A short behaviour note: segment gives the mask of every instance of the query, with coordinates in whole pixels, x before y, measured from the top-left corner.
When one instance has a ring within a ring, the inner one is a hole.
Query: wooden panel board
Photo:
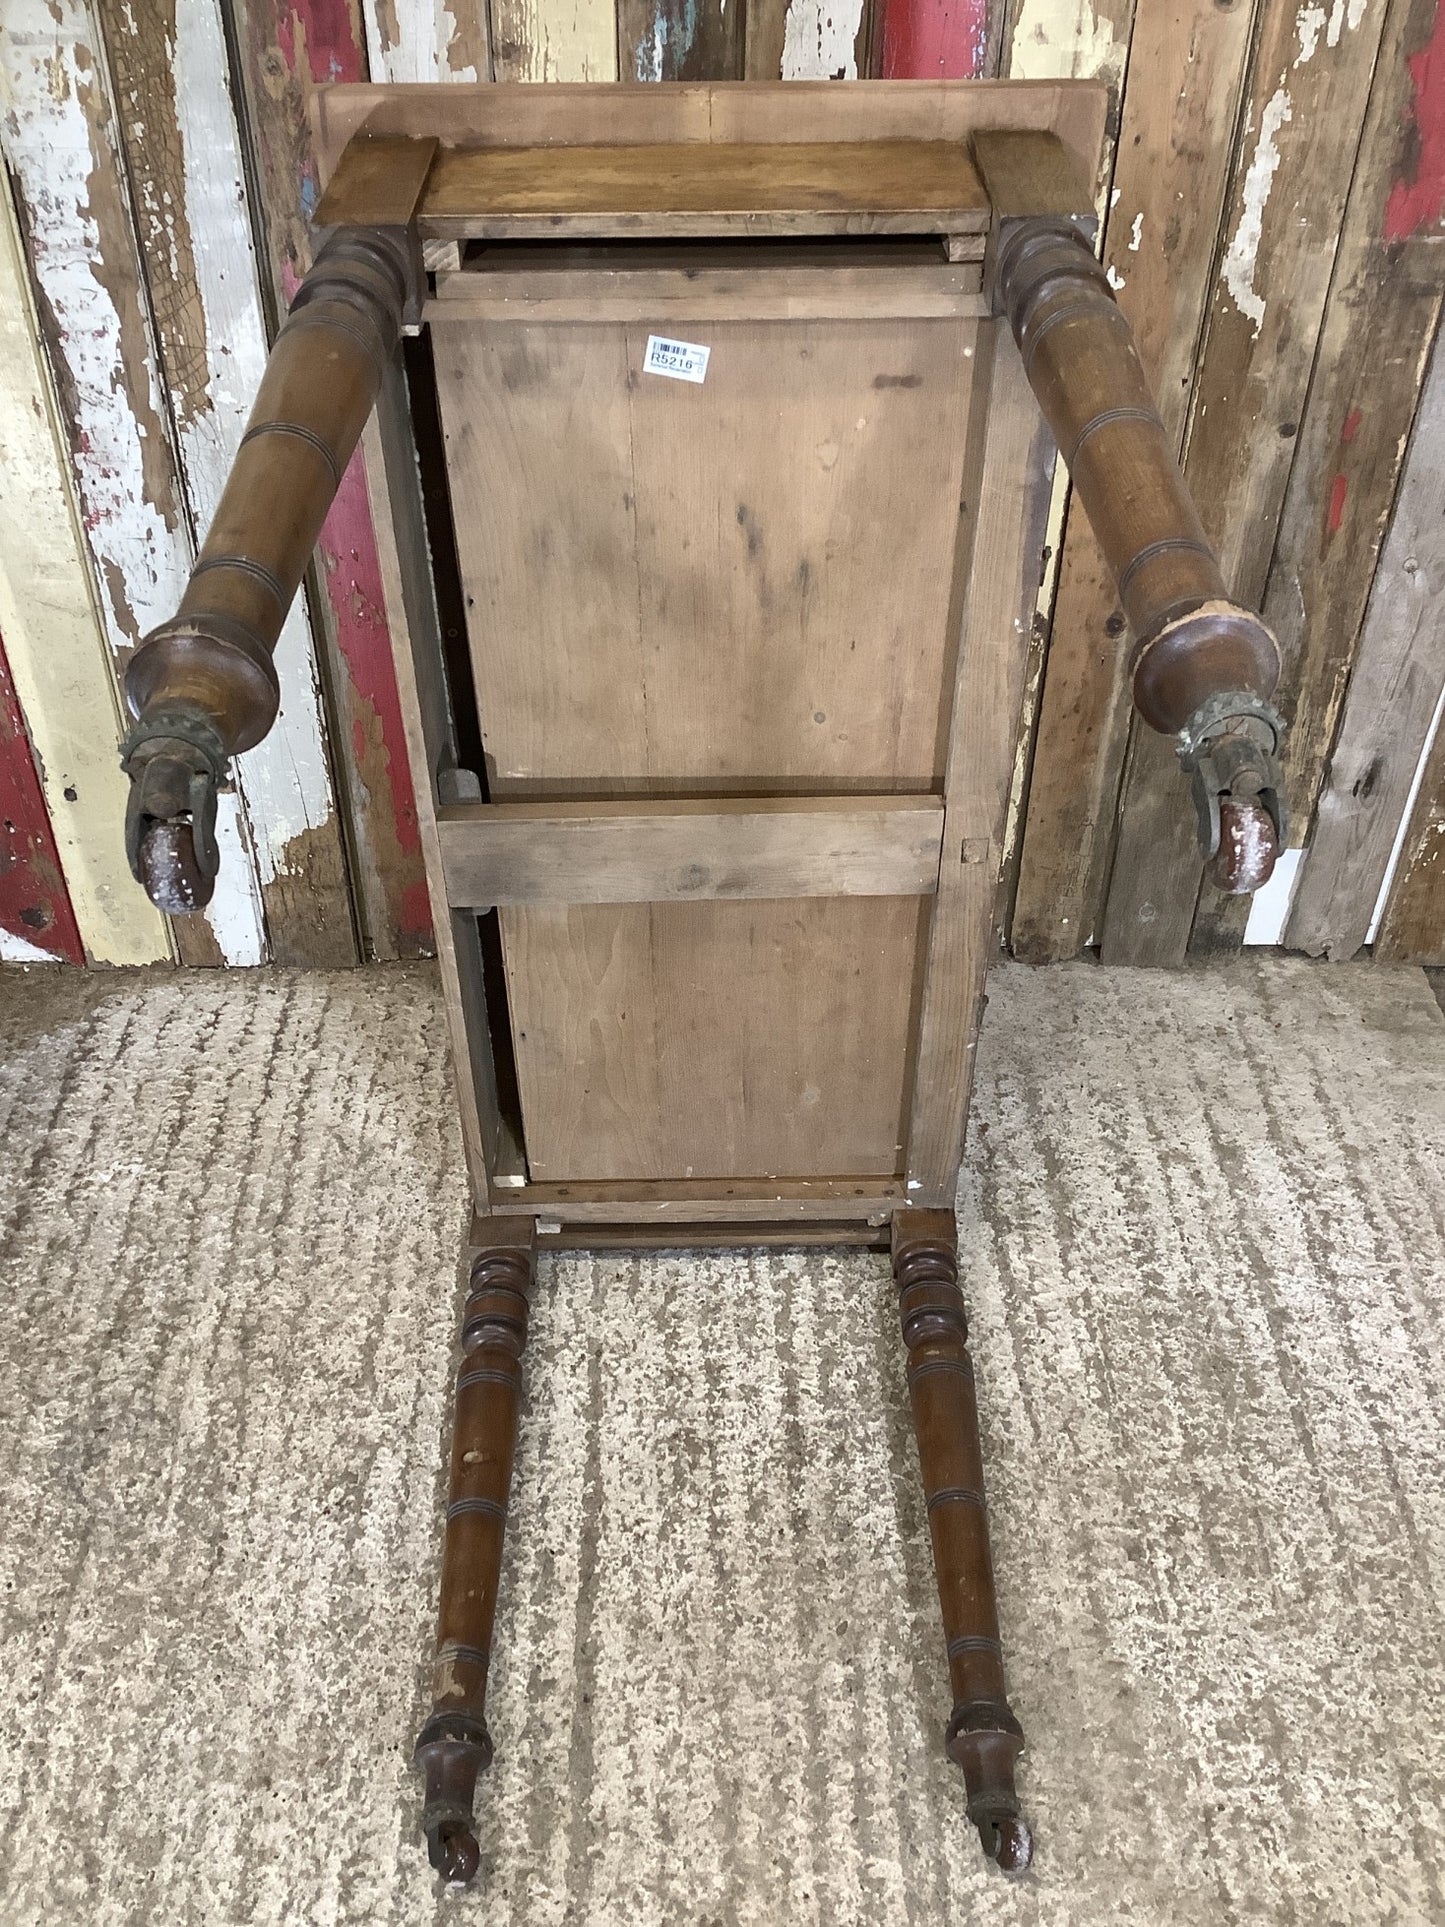
[[[919,899],[839,898],[807,901],[532,907],[501,912],[529,1168],[533,1179],[603,1180],[894,1175],[900,1169],[905,1081],[921,920]]]
[[[1439,618],[1445,595],[1445,547],[1439,536],[1445,524],[1445,346],[1438,339],[1414,427],[1393,520],[1372,590],[1351,682],[1285,933],[1288,946],[1341,961],[1350,958],[1365,943],[1402,817],[1445,683],[1445,625]]]
[[[1386,0],[1359,0],[1332,28],[1316,7],[1269,6],[1264,13],[1248,88],[1248,104],[1227,206],[1218,276],[1193,396],[1185,472],[1207,530],[1218,546],[1225,579],[1242,602],[1257,607],[1264,591],[1298,430],[1311,377],[1353,164],[1383,28]],[[1201,875],[1192,806],[1170,743],[1140,725],[1134,730],[1100,951],[1106,960],[1161,965],[1181,962],[1189,939]]]
[[[852,895],[919,895],[933,892],[937,881],[943,810],[933,798],[761,798],[719,806],[716,802],[458,805],[440,811],[439,829],[449,902],[460,907],[484,908],[512,903],[618,903]]]
[[[62,401],[87,550],[109,647],[121,665],[150,629],[173,614],[184,590],[193,554],[168,407],[146,302],[144,269],[133,226],[129,188],[119,161],[105,56],[93,18],[82,0],[10,0],[0,45],[6,103],[5,152],[20,209],[47,354]],[[234,791],[221,796],[217,828],[222,862],[215,896],[205,915],[179,920],[175,933],[184,960],[199,963],[258,963],[265,957],[265,939],[258,884],[244,812]]]
[[[1391,888],[1374,942],[1373,955],[1380,962],[1445,967],[1445,728],[1437,714],[1433,741],[1424,761],[1418,793],[1408,819]]]
[[[948,613],[976,323],[943,322],[718,325],[706,380],[701,386],[642,373],[645,327],[434,328],[461,562],[493,796],[936,789],[943,770],[938,703],[949,661]]]
[[[1226,189],[1240,94],[1251,40],[1252,6],[1221,7],[1216,0],[1150,0],[1137,13],[1132,38],[1121,38],[1114,21],[1084,23],[1113,70],[1128,49],[1128,73],[1103,253],[1170,434],[1182,445],[1196,348],[1209,294],[1214,244]],[[1102,911],[1130,713],[1125,622],[1086,516],[1075,501],[1067,518],[1041,698],[1011,935],[1014,954],[1039,963],[1075,955],[1093,940]],[[1030,62],[1042,58],[1036,30],[1048,39],[1065,24],[1043,9],[1024,8],[1014,40],[1015,59]]]
[[[901,141],[702,145],[443,149],[432,163],[417,218],[422,235],[440,238],[532,238],[700,235],[984,233],[989,221],[988,198],[962,143]]]
[[[410,781],[374,532],[360,453],[346,472],[318,544],[310,606],[322,629],[341,791],[347,801],[348,850],[363,950],[378,959],[431,953],[433,943],[416,807]],[[318,79],[357,79],[367,71],[357,17],[347,0],[234,0],[237,77],[245,138],[257,177],[264,290],[276,319],[312,263],[308,213],[319,197],[309,109]]]
[[[1056,131],[1088,173],[1095,173],[1102,146],[1107,97],[1104,87],[1085,81],[1003,82],[981,85],[942,81],[903,88],[861,80],[843,95],[828,82],[799,81],[743,88],[684,83],[666,87],[620,82],[612,86],[565,85],[540,93],[525,86],[361,87],[340,83],[318,89],[313,108],[320,171],[323,183],[348,139],[362,124],[377,134],[434,135],[450,146],[492,147],[693,142],[827,142],[845,131],[849,140],[965,140],[978,127],[1032,126]]]
[[[1291,727],[1286,766],[1294,843],[1304,844],[1347,684],[1445,290],[1440,181],[1430,197],[1428,157],[1421,148],[1433,114],[1445,141],[1445,18],[1435,0],[1390,0],[1370,103],[1354,169],[1329,298],[1264,600],[1264,612],[1279,638],[1284,665],[1279,702]],[[1207,887],[1202,889],[1190,944],[1196,954],[1230,955],[1242,941],[1249,900],[1223,898]],[[1424,164],[1426,193],[1414,192]],[[1433,59],[1433,94],[1426,82]]]
[[[455,731],[443,673],[443,654],[407,388],[401,370],[394,364],[384,381],[362,445],[375,521],[384,609],[395,649],[398,696],[407,737],[435,920],[437,958],[447,1012],[464,1146],[475,1204],[487,1208],[501,1157],[501,1127],[477,921],[467,914],[444,914],[446,887],[436,823],[431,773],[455,765]]]
[[[542,261],[524,248],[488,247],[470,251],[465,270],[438,274],[435,300],[424,308],[424,320],[623,322],[646,313],[650,324],[687,321],[893,319],[982,317],[987,311],[981,291],[982,236],[973,243],[980,260],[945,260],[940,243],[904,241],[800,243],[759,267],[756,252],[734,244],[698,244],[660,250],[656,247],[561,248]]]
[[[487,82],[493,75],[489,0],[362,0],[359,10],[365,27],[366,57],[359,70],[377,82]],[[354,44],[355,0],[306,0],[306,10],[297,9],[305,27],[313,27],[319,12],[329,38],[339,41],[347,56],[332,77],[357,78],[349,55]],[[520,24],[526,17],[514,9],[506,25]],[[517,58],[517,47],[502,59]]]
[[[15,747],[39,785],[87,961],[132,966],[170,957],[167,926],[133,881],[125,858],[122,830],[129,786],[116,753],[121,730],[119,698],[90,582],[55,406],[6,183],[0,182],[0,471],[4,480],[4,511],[0,515],[0,628],[30,740]]]
[[[215,0],[124,0],[103,0],[100,7],[119,110],[119,125],[143,254],[152,267],[154,322],[168,402],[175,428],[180,480],[192,533],[202,537],[215,512],[263,374],[268,348],[249,233],[246,185],[229,85],[223,25]],[[317,967],[350,966],[357,956],[341,827],[334,803],[315,652],[303,594],[287,615],[273,656],[280,682],[280,714],[264,742],[235,762],[235,774],[252,831],[271,957],[277,963]]]
[[[1095,190],[1096,237],[1103,237],[1109,212],[1122,84],[1135,0],[1102,0],[1080,7],[1058,4],[1058,0],[1034,0],[1009,9],[1011,16],[1003,38],[1002,70],[1018,78],[1096,80],[1106,88],[1109,107],[1105,135],[1094,169],[1085,171]],[[1000,889],[1006,922],[1017,884],[1025,804],[1047,647],[1070,498],[1069,478],[1062,464],[1055,468],[1033,632],[1026,671],[1004,844]]]
[[[713,81],[743,78],[744,22],[751,29],[752,8],[727,0],[617,0],[617,77],[642,82]]]
[[[907,1152],[908,1189],[911,1202],[952,1207],[963,1143],[986,970],[1000,940],[994,917],[1011,775],[1050,493],[1049,439],[1010,335],[997,323],[982,470],[972,490],[976,500],[968,599],[963,618],[946,781],[944,848],[931,916]]]

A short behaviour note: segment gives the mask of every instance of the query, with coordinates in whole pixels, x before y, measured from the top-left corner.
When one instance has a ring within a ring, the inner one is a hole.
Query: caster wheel
[[[1006,1815],[994,1820],[984,1820],[978,1826],[984,1854],[995,1862],[1005,1874],[1018,1875],[1026,1871],[1032,1859],[1033,1841],[1031,1830],[1023,1819],[1015,1815]]]

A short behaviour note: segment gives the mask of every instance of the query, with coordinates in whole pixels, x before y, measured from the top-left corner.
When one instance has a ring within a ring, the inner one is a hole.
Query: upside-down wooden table
[[[215,792],[277,712],[271,651],[341,474],[363,434],[451,1028],[475,1212],[447,1516],[433,1712],[417,1745],[432,1863],[455,1880],[475,1873],[474,1782],[491,1757],[484,1705],[535,1254],[538,1246],[891,1242],[954,1703],[945,1734],[986,1852],[1013,1870],[1030,1857],[1014,1784],[1022,1732],[1006,1701],[953,1210],[1056,440],[1119,588],[1140,713],[1177,739],[1215,881],[1248,890],[1266,877],[1281,837],[1275,644],[1256,616],[1230,602],[1090,240],[1105,96],[1087,83],[330,88],[318,100],[325,242],[276,343],[233,474],[178,615],[147,639],[128,670],[131,864],[158,904],[182,914],[207,899],[216,870]]]

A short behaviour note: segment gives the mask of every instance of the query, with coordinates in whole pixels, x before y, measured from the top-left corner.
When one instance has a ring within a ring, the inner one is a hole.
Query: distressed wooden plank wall
[[[114,840],[93,860],[94,811],[113,807],[114,670],[147,627],[173,605],[253,392],[267,339],[310,260],[306,220],[317,191],[306,103],[322,80],[832,78],[1102,76],[1111,87],[1110,140],[1099,187],[1101,250],[1236,593],[1264,607],[1284,646],[1294,844],[1267,917],[1290,944],[1342,955],[1371,931],[1383,879],[1380,954],[1437,959],[1445,948],[1445,754],[1438,725],[1438,625],[1418,585],[1438,580],[1445,532],[1430,520],[1425,448],[1438,404],[1424,382],[1445,288],[1445,0],[6,0],[3,133],[37,317],[27,380],[54,389],[75,505],[76,592],[52,629],[79,656],[90,621],[87,728],[100,740],[79,811],[63,817],[42,738],[60,743],[56,688],[26,674],[46,645],[10,615],[24,726],[0,751],[13,780],[48,783],[57,883],[91,960],[165,952],[166,927],[131,904],[129,935],[106,934],[101,897],[116,884]],[[186,961],[319,963],[424,953],[432,942],[365,481],[349,472],[282,648],[285,729],[244,762],[224,820],[228,878],[207,926],[176,931]],[[1121,620],[1085,518],[1059,477],[1011,815],[1001,920],[1018,955],[1047,962],[1098,944],[1112,960],[1168,964],[1231,953],[1245,937],[1247,909],[1201,887],[1190,811],[1168,745],[1131,725]],[[13,329],[0,339],[11,389],[23,357]],[[1387,746],[1370,718],[1382,700],[1394,720]]]
[[[119,699],[85,559],[60,415],[44,360],[12,200],[0,181],[0,493],[0,624],[19,712],[0,758],[0,782],[25,796],[28,770],[34,773],[86,961],[107,964],[143,964],[168,958],[172,952],[165,922],[134,885],[124,854],[122,829],[128,786],[115,752],[119,726]],[[10,936],[43,949],[30,918]],[[0,891],[17,882],[19,874],[0,857]],[[41,833],[39,819],[26,823],[27,836]],[[0,821],[22,823],[8,808]]]

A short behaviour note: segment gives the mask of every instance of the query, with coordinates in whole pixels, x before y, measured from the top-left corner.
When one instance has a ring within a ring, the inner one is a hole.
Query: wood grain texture
[[[474,1205],[484,1211],[493,1203],[493,1181],[501,1161],[501,1125],[477,921],[472,915],[448,912],[445,872],[437,831],[434,781],[437,770],[456,767],[455,727],[444,677],[443,654],[407,385],[399,366],[393,365],[385,378],[362,444],[388,632],[395,652],[395,678],[411,769],[431,904],[437,959],[451,1042],[452,1072]]]
[[[1445,591],[1445,429],[1445,348],[1437,341],[1411,437],[1394,516],[1373,584],[1351,681],[1284,936],[1289,947],[1346,961],[1365,943],[1416,772],[1436,720],[1445,679],[1445,627],[1438,614]]]
[[[1250,46],[1252,6],[1219,7],[1215,0],[1147,1],[1135,18],[1103,252],[1167,429],[1182,445],[1197,343],[1209,293],[1213,246],[1228,180],[1236,116]],[[1128,638],[1112,582],[1082,508],[1072,503],[1066,523],[1044,675],[1011,931],[1014,953],[1036,964],[1075,955],[1093,940],[1103,908],[1130,711],[1126,664]],[[1112,63],[1116,42],[1111,26],[1106,49]]]
[[[1001,69],[1016,79],[1090,80],[1105,87],[1108,104],[1104,137],[1097,152],[1085,161],[1084,175],[1093,184],[1098,236],[1103,237],[1109,212],[1124,73],[1135,0],[1103,0],[1095,7],[1086,0],[1078,6],[1056,0],[1031,0],[1008,10],[1001,54]],[[1005,833],[1001,890],[1008,922],[1017,888],[1026,803],[1050,631],[1070,500],[1070,481],[1064,465],[1056,466],[1044,542],[1044,556],[1027,667]]]
[[[456,805],[441,810],[439,827],[448,901],[459,907],[484,908],[511,903],[628,903],[699,900],[931,894],[937,883],[943,810],[932,798],[887,797],[754,799],[721,806],[711,802]]]
[[[596,322],[633,320],[641,312],[657,322],[701,321],[980,318],[987,312],[981,290],[981,260],[944,261],[936,243],[892,239],[874,243],[800,243],[769,254],[768,265],[758,265],[757,251],[731,244],[686,244],[670,249],[612,244],[606,250],[562,248],[546,263],[506,246],[473,250],[465,270],[438,274],[434,301],[424,308],[425,320]],[[972,247],[981,258],[984,242],[978,236]]]
[[[476,329],[436,325],[437,364],[492,796],[838,790],[935,789],[943,768],[937,705],[951,648],[948,621],[974,322],[720,325],[702,387],[641,373],[647,330],[620,327]],[[893,506],[888,519],[873,512],[880,489]]]
[[[988,199],[963,145],[948,142],[880,141],[831,143],[634,145],[444,149],[433,163],[418,211],[419,230],[427,237],[459,239],[666,238],[676,236],[982,233],[988,224]]]
[[[973,489],[971,561],[958,655],[945,784],[944,851],[930,916],[907,1149],[909,1201],[952,1207],[968,1110],[985,975],[1002,936],[995,924],[997,888],[1049,500],[1051,445],[1011,336],[996,322],[981,472]]]
[[[1396,867],[1374,941],[1373,956],[1380,962],[1445,967],[1445,732],[1437,711],[1433,740],[1423,762],[1418,792],[1407,820]]]
[[[360,0],[359,11],[365,29],[367,65],[361,70],[377,82],[489,81],[493,75],[492,28],[488,0]],[[329,79],[354,79],[357,75],[343,70],[324,76]]]
[[[267,341],[249,229],[248,197],[230,86],[222,17],[214,0],[98,0],[119,113],[118,124],[144,258],[148,265],[156,340],[175,436],[185,515],[194,538],[203,538],[216,510],[265,368]],[[251,827],[271,958],[281,964],[318,967],[349,966],[357,957],[341,825],[335,808],[315,649],[303,593],[290,610],[273,653],[282,691],[278,719],[264,742],[236,761],[236,779]]]
[[[364,123],[375,134],[434,135],[447,146],[492,147],[710,142],[826,142],[834,139],[964,141],[979,127],[1031,126],[1055,131],[1089,173],[1098,168],[1108,96],[1103,86],[1085,81],[921,82],[905,88],[861,80],[844,93],[831,83],[804,81],[742,87],[686,82],[667,87],[625,82],[608,85],[561,85],[542,92],[524,85],[364,86],[339,82],[317,88],[312,108],[319,173],[323,183],[349,137]]]
[[[1330,293],[1264,599],[1264,611],[1280,642],[1283,664],[1279,702],[1290,726],[1287,766],[1293,842],[1305,843],[1351,670],[1445,291],[1445,238],[1438,192],[1432,206],[1414,194],[1423,172],[1427,186],[1431,162],[1424,144],[1432,124],[1445,127],[1445,26],[1436,0],[1391,0],[1345,214]],[[1205,885],[1196,912],[1190,948],[1201,954],[1230,954],[1242,940],[1249,904],[1219,896]]]
[[[109,648],[120,665],[149,629],[175,613],[189,573],[194,548],[178,471],[174,428],[145,295],[145,267],[132,222],[131,195],[118,149],[116,116],[98,24],[82,0],[13,0],[0,43],[7,100],[0,133],[17,200],[48,358],[61,402],[91,568]],[[221,795],[218,821],[222,873],[206,913],[177,923],[176,938],[183,960],[196,963],[258,964],[267,953],[257,874],[241,799],[233,792]]]
[[[1263,14],[1246,93],[1247,103],[1226,209],[1218,273],[1191,403],[1184,471],[1233,593],[1248,606],[1258,606],[1263,596],[1339,243],[1342,218],[1384,25],[1385,0],[1360,0],[1333,24],[1312,6],[1272,5]],[[1104,919],[1102,953],[1107,959],[1153,965],[1177,964],[1186,953],[1201,881],[1193,809],[1170,743],[1136,724],[1131,741],[1117,848]]]
[[[373,527],[359,452],[346,472],[321,535],[310,600],[323,631],[341,793],[346,798],[348,848],[359,930],[365,954],[379,958],[431,953],[432,937],[417,812],[411,784]],[[307,221],[320,196],[311,129],[310,105],[318,83],[363,75],[366,69],[359,22],[346,0],[237,0],[234,12],[243,131],[258,181],[263,286],[275,319],[294,293],[313,259]]]
[[[40,333],[7,184],[0,184],[0,471],[4,476],[4,509],[0,516],[0,628],[28,737],[22,753],[37,777],[86,961],[132,966],[167,959],[171,953],[166,923],[134,885],[125,857],[122,831],[129,785],[119,766],[120,706],[106,639],[96,610],[56,403],[40,344]]]
[[[514,1041],[531,1176],[539,1180],[607,1180],[895,1175],[900,1169],[905,1080],[921,922],[920,901],[906,898],[840,898],[780,902],[541,906],[501,911]]]

